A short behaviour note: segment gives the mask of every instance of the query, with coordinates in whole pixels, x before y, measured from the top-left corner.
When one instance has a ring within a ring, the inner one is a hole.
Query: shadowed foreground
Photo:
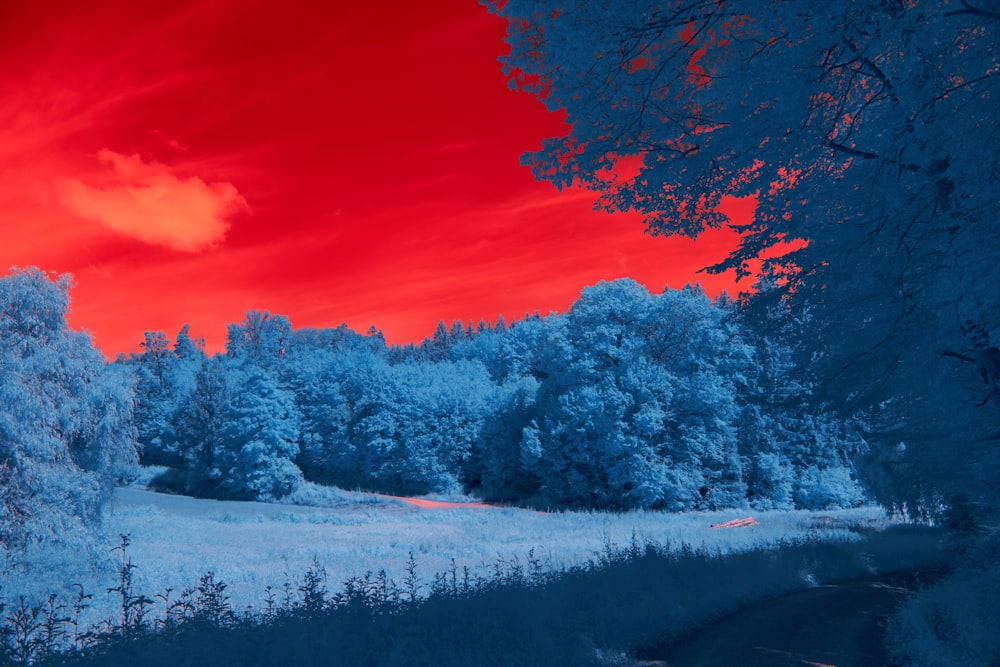
[[[647,648],[636,652],[641,664],[681,667],[734,664],[750,666],[879,667],[893,664],[884,646],[885,622],[897,605],[922,582],[935,577],[935,571],[924,571],[917,573],[888,575],[821,586],[791,593],[742,610],[718,619],[675,642]]]
[[[361,580],[331,603],[319,595],[296,608],[262,617],[239,619],[215,613],[223,622],[210,623],[208,613],[162,629],[138,628],[108,639],[79,656],[60,655],[38,665],[178,667],[279,666],[466,667],[545,666],[602,667],[621,663],[658,640],[673,637],[726,612],[764,599],[791,600],[807,575],[821,581],[855,581],[871,570],[926,571],[947,560],[939,530],[901,526],[849,542],[809,542],[722,556],[687,549],[665,552],[638,544],[616,550],[609,546],[605,554],[588,566],[556,574],[532,573],[516,563],[466,591],[460,571],[435,577],[431,596],[407,602],[408,593],[395,600],[373,580]],[[789,621],[761,619],[759,627],[795,628],[806,612],[792,608]],[[808,603],[807,608],[832,609],[835,616],[857,614],[833,599]],[[720,665],[789,664],[777,662],[752,662],[730,652]]]

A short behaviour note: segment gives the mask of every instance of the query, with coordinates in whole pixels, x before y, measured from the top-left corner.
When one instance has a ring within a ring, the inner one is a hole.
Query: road
[[[641,665],[671,667],[727,666],[864,667],[880,667],[892,664],[883,645],[885,621],[895,607],[912,589],[917,578],[933,579],[932,571],[907,575],[891,575],[816,587],[789,594],[752,606],[718,619],[673,642],[640,650],[636,653]]]

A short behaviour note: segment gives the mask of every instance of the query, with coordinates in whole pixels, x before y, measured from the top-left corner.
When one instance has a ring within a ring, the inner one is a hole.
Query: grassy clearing
[[[209,570],[229,585],[228,592],[235,607],[260,606],[266,586],[278,588],[303,574],[314,560],[322,564],[335,586],[351,577],[384,570],[391,579],[402,581],[410,552],[416,556],[420,576],[426,579],[456,563],[478,575],[488,573],[497,559],[522,559],[532,549],[546,571],[558,571],[587,563],[608,544],[628,544],[633,540],[718,554],[765,548],[809,537],[831,541],[857,540],[857,526],[886,526],[892,523],[879,508],[865,508],[818,515],[810,512],[769,512],[752,514],[759,523],[749,528],[714,529],[709,526],[749,515],[746,511],[672,514],[640,511],[624,513],[574,512],[542,513],[512,508],[421,509],[398,501],[374,498],[366,494],[347,494],[347,502],[327,507],[202,500],[130,488],[118,490],[103,529],[105,533],[104,568],[72,572],[72,564],[63,562],[58,572],[36,573],[19,588],[8,584],[6,591],[41,593],[66,590],[72,583],[81,582],[90,590],[103,591],[114,570],[115,554],[111,552],[121,534],[130,535],[132,558],[141,566],[135,573],[135,587],[142,591],[182,590]],[[93,613],[103,617],[108,611],[96,604]]]
[[[134,574],[135,588],[149,595],[190,586],[209,570],[228,585],[227,593],[236,609],[261,606],[267,586],[278,589],[301,576],[315,560],[323,565],[331,582],[336,586],[352,577],[382,570],[393,580],[402,581],[411,551],[416,557],[419,576],[428,580],[454,563],[478,575],[490,572],[496,559],[522,559],[532,549],[547,573],[586,564],[608,544],[628,544],[633,540],[680,548],[684,546],[718,554],[773,547],[784,541],[798,541],[808,537],[826,540],[856,540],[858,526],[883,527],[893,524],[880,508],[864,508],[819,514],[811,512],[765,512],[752,514],[759,524],[747,528],[713,529],[710,525],[748,516],[747,511],[697,512],[673,514],[641,511],[621,513],[581,512],[540,513],[516,508],[421,509],[397,500],[309,485],[291,499],[311,506],[206,500],[156,493],[137,487],[118,489],[103,526],[104,545],[96,550],[101,561],[95,564],[63,550],[47,554],[52,567],[40,566],[4,581],[2,595],[10,600],[19,593],[40,600],[53,591],[68,600],[75,592],[72,584],[81,583],[89,592],[97,592],[87,620],[106,619],[115,602],[102,592],[113,584],[119,535],[129,535],[132,559],[139,565]]]

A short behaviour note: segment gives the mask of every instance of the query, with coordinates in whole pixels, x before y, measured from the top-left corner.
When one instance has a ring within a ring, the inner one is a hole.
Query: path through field
[[[393,500],[401,501],[409,505],[422,509],[451,509],[468,508],[489,509],[496,506],[480,502],[461,502],[432,500],[428,499],[403,496],[394,496],[382,494],[373,494],[378,497]]]
[[[749,607],[713,621],[675,642],[637,651],[640,666],[689,667],[729,665],[780,667],[879,667],[892,664],[883,645],[886,618],[919,581],[933,578],[934,571],[889,575],[811,588],[786,595]]]

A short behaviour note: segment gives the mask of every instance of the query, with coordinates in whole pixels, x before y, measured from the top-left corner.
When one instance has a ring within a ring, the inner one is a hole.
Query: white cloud
[[[94,187],[75,179],[63,179],[56,184],[59,200],[65,209],[77,216],[99,222],[120,233],[147,243],[166,246],[182,251],[195,252],[220,241],[229,229],[229,219],[238,212],[249,209],[245,200],[230,182],[208,183],[197,177],[177,178],[167,166],[155,162],[145,163],[138,155],[126,156],[105,149],[98,152],[98,158],[112,169],[108,185]]]

